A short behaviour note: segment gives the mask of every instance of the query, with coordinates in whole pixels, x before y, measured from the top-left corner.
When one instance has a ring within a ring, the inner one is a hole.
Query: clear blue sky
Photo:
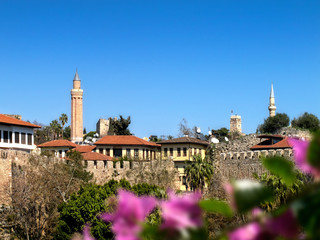
[[[115,0],[111,1],[49,0],[32,1],[0,0],[0,49],[1,113],[21,114],[24,119],[48,124],[62,113],[70,114],[70,92],[75,71],[77,66],[84,91],[84,125],[88,131],[95,130],[95,125],[99,118],[121,115],[132,117],[131,131],[140,137],[152,135],[177,135],[178,125],[182,118],[186,118],[190,126],[199,126],[205,134],[209,128],[229,127],[230,110],[242,116],[243,129],[245,133],[255,132],[256,128],[268,115],[268,103],[271,81],[274,84],[277,112],[286,112],[292,119],[307,111],[320,117],[320,1],[285,0],[247,1],[199,1]]]

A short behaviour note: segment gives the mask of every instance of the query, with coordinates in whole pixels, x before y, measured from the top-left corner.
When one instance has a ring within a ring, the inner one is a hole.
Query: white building
[[[34,128],[41,128],[40,126],[11,117],[1,114],[0,115],[0,149],[10,149],[19,150],[30,151],[36,148],[34,144]]]

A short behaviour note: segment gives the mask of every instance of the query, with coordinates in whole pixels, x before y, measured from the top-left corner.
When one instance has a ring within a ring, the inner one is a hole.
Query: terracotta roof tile
[[[129,145],[146,146],[157,147],[161,147],[160,145],[153,142],[149,142],[135,136],[129,135],[118,135],[114,136],[108,135],[95,142],[95,145]]]
[[[284,137],[282,136],[283,139],[278,142],[274,144],[271,144],[271,138],[268,139],[263,141],[260,143],[250,148],[252,150],[275,149],[281,149],[288,148],[292,148],[291,144],[289,142],[287,137]]]
[[[210,144],[206,141],[201,140],[199,139],[188,137],[183,137],[179,138],[176,138],[168,140],[166,140],[158,142],[158,144],[167,144],[184,143],[191,143],[204,145],[208,145]]]
[[[82,153],[91,152],[97,147],[94,145],[77,145],[75,149],[73,149]]]
[[[19,120],[15,118],[11,117],[1,114],[0,115],[0,123],[12,125],[24,126],[27,127],[37,128],[41,128],[42,127],[25,121]]]
[[[83,159],[88,161],[101,160],[113,160],[113,158],[109,156],[102,154],[94,152],[85,152],[87,153],[82,153]]]
[[[52,140],[54,141],[49,141],[41,144],[39,145],[37,146],[41,148],[44,147],[64,147],[75,148],[80,145],[78,145],[68,140]]]

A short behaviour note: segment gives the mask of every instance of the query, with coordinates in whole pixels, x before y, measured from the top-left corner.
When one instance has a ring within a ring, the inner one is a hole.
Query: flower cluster
[[[163,222],[159,228],[163,230],[170,230],[183,231],[189,228],[196,228],[202,226],[202,211],[198,205],[201,195],[199,192],[190,193],[180,196],[176,195],[171,191],[168,192],[168,200],[159,201],[155,198],[150,196],[145,196],[139,197],[130,192],[121,189],[118,193],[118,205],[116,211],[110,214],[106,213],[101,214],[101,219],[107,222],[112,222],[112,230],[115,234],[117,240],[138,240],[143,229],[143,225],[146,218],[157,206],[161,209]],[[84,231],[84,240],[93,240],[92,236],[90,236],[87,226]]]

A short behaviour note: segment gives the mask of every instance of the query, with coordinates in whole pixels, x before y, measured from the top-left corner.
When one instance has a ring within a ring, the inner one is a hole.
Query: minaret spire
[[[269,112],[269,116],[271,117],[275,116],[276,107],[275,104],[275,98],[274,93],[273,84],[272,82],[271,87],[269,102],[269,108],[268,106]]]

